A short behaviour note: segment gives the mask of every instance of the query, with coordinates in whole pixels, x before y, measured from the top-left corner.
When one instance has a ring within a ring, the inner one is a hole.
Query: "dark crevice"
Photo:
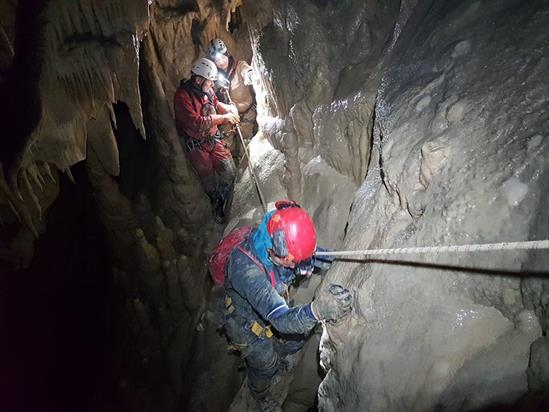
[[[191,35],[192,41],[196,48],[198,55],[200,44],[200,36],[205,26],[204,22],[201,22],[195,19],[193,19],[191,29]]]
[[[0,89],[0,101],[11,103],[4,106],[2,123],[3,127],[3,137],[0,141],[0,160],[4,165],[4,170],[8,176],[8,180],[15,184],[20,161],[31,136],[41,117],[41,98],[38,84],[43,60],[42,51],[42,44],[43,30],[45,26],[42,12],[47,4],[47,0],[30,0],[28,1],[19,1],[17,8],[14,48],[15,53],[11,68],[3,74],[4,80]]]
[[[118,181],[120,192],[130,200],[135,200],[141,193],[148,193],[153,183],[156,173],[156,168],[154,162],[153,151],[149,149],[155,136],[148,133],[149,139],[145,140],[142,139],[138,130],[133,123],[128,107],[124,102],[118,101],[113,107],[117,123],[117,127],[114,131],[119,151],[120,167],[120,175],[114,179]]]
[[[100,46],[105,47],[123,47],[123,45],[118,42],[115,35],[109,36],[105,36],[97,35],[87,32],[85,33],[78,33],[65,38],[64,43],[62,47],[64,52],[70,52],[74,49],[80,46],[84,43],[95,43]]]
[[[240,9],[239,5],[234,12],[231,12],[230,20],[228,26],[229,27],[229,31],[231,34],[238,30],[242,27],[242,18]]]
[[[371,120],[369,134],[370,138],[369,145],[369,156],[367,160],[367,169],[363,179],[366,179],[371,167],[372,157],[374,146],[374,139],[376,122],[377,118],[377,103],[378,95],[376,94],[375,100],[371,115]]]
[[[189,13],[195,12],[199,12],[199,8],[197,2],[194,0],[188,1],[182,1],[179,5],[175,6],[161,6],[156,4],[155,10],[161,12],[164,17],[175,17],[179,18]]]
[[[386,189],[390,192],[388,185],[387,187],[385,172],[384,173],[383,152],[382,148],[383,146],[383,134],[381,130],[381,127],[379,127],[379,143],[378,141],[379,146],[378,151],[379,149],[379,162],[378,162],[380,178],[381,178],[382,182]]]

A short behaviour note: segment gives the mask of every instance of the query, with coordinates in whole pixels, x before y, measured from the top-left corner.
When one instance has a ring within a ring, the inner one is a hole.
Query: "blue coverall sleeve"
[[[236,274],[231,280],[233,288],[243,297],[247,300],[254,309],[261,317],[267,321],[279,332],[285,334],[304,334],[311,330],[316,324],[316,320],[313,315],[309,304],[293,307],[288,307],[285,301],[276,291],[271,285],[264,271],[254,265],[240,269],[232,267],[237,271],[230,271]],[[233,261],[230,265],[234,265]]]

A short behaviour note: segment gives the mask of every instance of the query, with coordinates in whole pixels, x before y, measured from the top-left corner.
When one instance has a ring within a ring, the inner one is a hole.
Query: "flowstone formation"
[[[344,245],[345,249],[461,244],[546,239],[549,231],[545,215],[548,159],[546,112],[548,62],[544,55],[548,39],[543,29],[548,23],[547,7],[540,2],[485,1],[454,4],[446,2],[419,2],[384,63],[375,114],[373,156],[368,176],[355,195]],[[535,410],[543,407],[529,398],[549,388],[542,356],[547,353],[547,276],[548,252],[516,252],[512,251],[461,255],[389,256],[385,259],[338,264],[325,281],[337,281],[355,290],[356,308],[351,320],[325,331],[321,351],[322,364],[328,372],[319,390],[321,410],[471,410],[513,403],[528,394],[522,401]]]
[[[313,213],[319,228],[321,245],[348,249],[461,244],[545,239],[549,231],[543,212],[546,208],[547,172],[547,61],[543,54],[547,44],[547,7],[542,2],[492,1],[457,3],[426,1],[397,3],[296,1],[245,5],[244,10],[255,17],[254,65],[259,77],[257,86],[261,132],[251,144],[256,172],[268,184],[268,200],[285,195],[299,200]],[[326,326],[321,345],[321,364],[327,374],[319,389],[319,410],[468,410],[520,403],[537,409],[548,386],[546,366],[547,342],[547,252],[510,252],[394,257],[383,259],[337,263],[322,282],[337,282],[355,290],[356,305],[353,317],[337,326]],[[247,220],[258,216],[249,178],[245,173],[236,189],[234,208]],[[303,301],[310,299],[314,287],[297,295]]]
[[[111,314],[124,329],[119,332],[115,360],[107,381],[114,380],[113,394],[94,394],[94,408],[100,410],[171,410],[187,407],[200,367],[192,356],[204,343],[204,309],[210,286],[204,260],[221,233],[210,217],[208,201],[187,163],[175,129],[172,104],[173,95],[181,79],[188,77],[192,60],[205,53],[208,42],[214,37],[222,37],[238,57],[247,58],[248,33],[241,21],[234,21],[240,1],[215,2],[155,1],[50,0],[24,3],[2,2],[3,15],[1,30],[2,97],[24,103],[7,125],[11,141],[2,152],[0,167],[0,218],[9,230],[2,234],[2,263],[24,271],[32,262],[36,239],[45,232],[49,208],[58,196],[61,179],[75,180],[70,168],[80,161],[85,163],[85,179],[93,191],[94,202],[87,207],[97,209],[112,255],[112,288],[120,292],[122,312]],[[213,409],[223,409],[236,389],[227,385],[217,390],[219,396],[211,402]],[[31,24],[28,32],[15,27],[15,19]],[[36,76],[24,78],[25,61]],[[223,359],[233,360],[223,347]],[[236,368],[230,365],[228,375],[236,373]],[[17,89],[17,81],[26,87]]]

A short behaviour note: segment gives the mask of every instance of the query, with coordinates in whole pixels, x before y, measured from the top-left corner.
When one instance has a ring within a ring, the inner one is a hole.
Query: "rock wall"
[[[544,239],[549,231],[543,212],[546,206],[548,148],[547,143],[547,60],[543,57],[547,44],[547,7],[541,2],[500,1],[452,2],[421,1],[401,3],[296,1],[244,6],[255,17],[257,42],[254,46],[261,131],[251,148],[273,147],[256,151],[256,173],[274,179],[278,188],[269,194],[269,200],[286,195],[300,200],[314,214],[323,244],[348,249],[478,243]],[[355,291],[356,306],[352,318],[339,325],[325,327],[321,348],[321,362],[327,373],[318,392],[320,410],[470,410],[515,402],[524,395],[547,389],[547,373],[542,358],[547,352],[547,253],[515,251],[459,255],[389,256],[385,259],[338,262],[323,281],[341,283]],[[249,177],[244,174],[237,188],[234,211],[254,216]],[[302,295],[304,301],[310,298],[311,291]]]
[[[49,208],[59,193],[59,170],[72,180],[71,166],[84,160],[99,217],[113,256],[111,287],[121,291],[122,311],[113,315],[124,328],[118,337],[118,354],[112,368],[119,385],[112,393],[94,401],[97,409],[140,410],[172,410],[186,407],[194,392],[203,392],[203,387],[195,387],[202,365],[196,363],[193,353],[210,345],[216,348],[223,343],[220,360],[228,362],[236,358],[228,356],[222,337],[215,333],[204,344],[204,312],[210,287],[204,260],[221,233],[211,219],[208,201],[187,163],[175,130],[172,102],[174,93],[181,79],[188,77],[192,60],[205,52],[208,41],[222,36],[237,57],[249,57],[248,32],[241,22],[232,21],[240,1],[213,2],[151,1],[53,0],[24,2],[1,1],[7,19],[2,18],[0,52],[2,97],[26,104],[14,107],[15,117],[6,122],[16,144],[1,143],[9,150],[0,150],[0,218],[11,228],[1,232],[0,255],[3,264],[11,264],[23,270],[31,263],[35,241],[46,229]],[[219,390],[212,408],[221,410],[236,389],[228,386]],[[32,78],[16,74],[21,68],[17,56],[27,57],[37,75]],[[29,33],[14,28],[16,21],[30,23]],[[29,87],[22,89],[10,86],[16,80]],[[230,365],[228,375],[236,373],[235,365]],[[18,227],[14,236],[11,226]],[[29,112],[37,114],[31,120]]]
[[[545,202],[547,163],[546,126],[544,122],[547,62],[540,56],[547,38],[537,35],[548,20],[540,3],[500,2],[473,2],[461,5],[438,2],[420,2],[387,60],[376,106],[374,164],[354,200],[344,247],[351,249],[476,243],[547,238],[548,226],[539,222]],[[339,264],[327,278],[354,288],[357,305],[354,317],[342,326],[325,332],[322,352],[328,373],[320,389],[320,405],[326,410],[394,410],[472,410],[516,401],[529,390],[539,390],[527,378],[527,371],[539,370],[540,365],[529,360],[538,358],[546,339],[541,337],[547,323],[542,283],[547,287],[546,275],[526,275],[547,265],[546,253],[496,252],[492,254],[405,256],[390,256],[384,261]]]
[[[236,370],[236,357],[228,356],[207,298],[210,290],[203,261],[222,231],[210,223],[207,200],[187,164],[173,127],[172,92],[211,38],[221,37],[237,57],[253,58],[260,130],[251,143],[251,162],[269,204],[283,197],[296,199],[311,212],[319,229],[320,245],[347,249],[475,243],[547,238],[547,133],[548,62],[546,57],[548,10],[543,1],[491,0],[448,2],[430,0],[390,1],[331,0],[263,1],[73,1],[0,2],[8,17],[0,25],[1,92],[7,101],[19,92],[13,112],[28,104],[26,123],[15,117],[5,124],[17,143],[0,152],[0,218],[17,228],[9,237],[2,232],[2,259],[22,269],[31,263],[36,238],[46,230],[47,213],[58,194],[60,179],[73,178],[69,167],[83,160],[114,263],[112,279],[123,292],[122,323],[128,326],[119,361],[127,367],[116,390],[129,400],[117,408],[225,410],[243,377]],[[533,408],[548,388],[548,260],[546,252],[496,252],[463,255],[395,256],[385,259],[337,262],[324,279],[314,278],[292,293],[296,303],[310,301],[319,282],[338,282],[353,290],[356,303],[352,317],[337,325],[324,325],[320,358],[325,372],[317,401],[320,410],[472,410],[521,400]],[[314,404],[318,386],[316,335],[312,337],[286,397],[286,410],[306,410]],[[263,214],[248,170],[240,170],[228,229],[244,222],[255,223]],[[34,36],[19,37],[13,13],[32,24]],[[31,79],[17,90],[17,70]]]

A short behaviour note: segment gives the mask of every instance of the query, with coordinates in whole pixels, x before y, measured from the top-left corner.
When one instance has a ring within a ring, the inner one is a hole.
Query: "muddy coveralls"
[[[241,120],[239,124],[245,143],[248,144],[257,130],[256,116],[257,117],[255,101],[253,93],[251,75],[251,68],[247,62],[241,60],[236,62],[232,56],[229,59],[229,69],[227,73],[219,68],[219,72],[230,81],[229,92],[232,101],[237,108]],[[226,136],[235,158],[238,159],[244,154],[239,137],[236,134],[235,128],[227,125],[222,127],[222,131]]]
[[[213,121],[211,115],[224,112],[219,105],[217,97],[212,88],[206,93],[190,80],[182,81],[174,97],[174,107],[177,131],[190,162],[198,175],[203,189],[210,198],[214,211],[220,209],[232,192],[236,173],[236,169],[231,153],[218,128],[219,122]]]
[[[285,356],[296,352],[303,347],[307,335],[317,323],[309,304],[289,308],[287,301],[288,286],[295,280],[296,276],[293,270],[266,263],[264,251],[262,258],[254,238],[259,227],[252,232],[247,240],[232,252],[226,269],[225,284],[226,297],[225,304],[225,330],[230,342],[239,351],[247,366],[248,385],[253,398],[260,400],[269,395],[269,388],[273,377],[281,367]]]

